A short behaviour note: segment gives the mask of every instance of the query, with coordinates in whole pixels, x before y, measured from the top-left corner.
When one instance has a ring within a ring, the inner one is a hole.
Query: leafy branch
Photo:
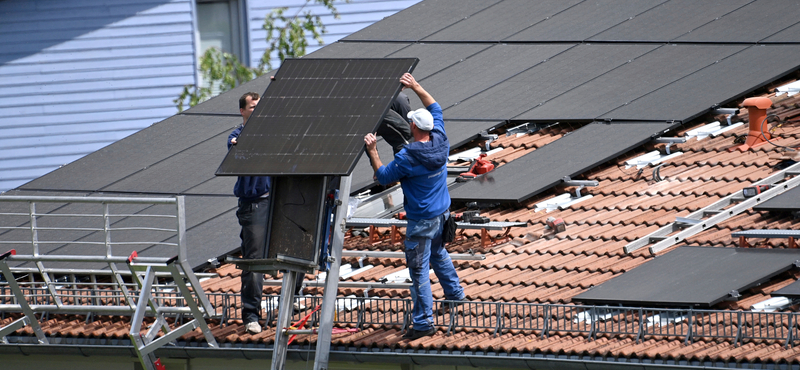
[[[213,91],[224,92],[263,74],[272,69],[271,57],[275,51],[282,63],[286,58],[295,58],[305,56],[308,45],[308,37],[312,38],[318,42],[320,46],[325,44],[321,36],[327,32],[320,16],[313,13],[306,7],[311,4],[320,4],[338,20],[339,14],[334,4],[338,0],[306,0],[305,4],[293,15],[287,16],[288,8],[275,8],[266,17],[262,28],[267,32],[266,39],[268,47],[261,58],[258,67],[250,68],[241,63],[235,55],[213,48],[206,50],[200,59],[199,72],[206,86],[186,85],[180,95],[173,100],[180,113],[184,108],[184,104],[194,106],[212,97]],[[351,0],[341,0],[347,3]]]

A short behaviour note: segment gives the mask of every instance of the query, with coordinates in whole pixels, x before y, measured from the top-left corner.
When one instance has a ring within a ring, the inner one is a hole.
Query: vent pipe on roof
[[[772,138],[769,132],[767,122],[767,115],[766,110],[772,106],[772,101],[764,97],[754,97],[744,100],[742,106],[748,108],[749,120],[749,132],[745,144],[731,148],[730,151],[739,150],[743,151],[762,145]]]

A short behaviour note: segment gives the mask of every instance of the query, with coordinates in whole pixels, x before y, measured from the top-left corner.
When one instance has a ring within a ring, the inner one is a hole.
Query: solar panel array
[[[778,274],[793,268],[796,261],[800,261],[800,251],[793,250],[732,248],[696,247],[681,247],[674,250],[574,297],[574,301],[592,304],[615,304],[641,306],[698,306],[709,307],[726,299],[732,291],[742,292],[761,283]]]
[[[376,129],[401,87],[399,80],[403,73],[412,71],[418,60],[414,58],[401,59],[296,59],[284,61],[274,80],[268,87],[238,138],[238,143],[231,148],[217,171],[217,175],[237,176],[246,175],[349,175],[363,151],[363,137]]]
[[[476,191],[457,189],[465,199],[498,198],[497,194],[508,193],[511,201],[546,190],[566,174],[572,175],[641,143],[673,122],[695,118],[716,104],[725,106],[746,93],[800,67],[800,0],[593,0],[426,0],[308,56],[316,58],[420,58],[414,75],[443,107],[447,132],[453,145],[469,141],[481,131],[510,122],[611,119],[594,142],[582,139],[578,131],[494,171],[497,186],[480,185]],[[235,126],[241,124],[237,101],[246,90],[261,93],[271,84],[268,74],[157,124],[27,184],[10,194],[83,194],[160,196],[186,194],[188,237],[194,266],[237,249],[239,245],[232,177],[217,177],[213,174],[226,152],[224,141]],[[373,184],[372,172],[366,156],[362,156],[352,173],[352,189],[355,193]],[[538,163],[556,160],[555,164],[556,172],[536,170]],[[384,161],[392,155],[387,145],[378,146]],[[412,108],[422,107],[415,94],[410,94]],[[518,173],[502,169],[516,162]],[[580,147],[570,151],[568,142],[579,143]],[[619,121],[630,121],[634,126],[618,126]]]

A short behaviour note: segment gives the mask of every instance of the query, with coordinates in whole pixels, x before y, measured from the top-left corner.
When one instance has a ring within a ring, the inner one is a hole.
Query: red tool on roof
[[[478,159],[474,160],[468,171],[460,174],[460,176],[457,180],[464,181],[473,179],[479,175],[487,173],[491,171],[496,167],[496,163],[489,160],[484,159],[487,155],[486,153],[482,153]]]

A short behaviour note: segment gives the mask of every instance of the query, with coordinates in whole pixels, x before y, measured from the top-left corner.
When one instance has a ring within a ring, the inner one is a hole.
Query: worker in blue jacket
[[[406,73],[399,79],[402,84],[416,93],[426,108],[409,112],[408,116],[414,140],[396,154],[393,161],[384,166],[377,151],[375,134],[367,134],[364,139],[368,155],[371,159],[376,178],[382,185],[400,181],[403,192],[407,223],[404,245],[406,260],[412,281],[411,294],[413,302],[413,328],[407,331],[403,338],[413,339],[433,335],[436,331],[432,324],[432,293],[429,274],[432,267],[442,287],[446,299],[459,301],[465,298],[457,273],[442,240],[442,230],[444,222],[449,216],[450,197],[447,187],[447,164],[450,146],[446,134],[440,105],[420,85],[411,74]]]

